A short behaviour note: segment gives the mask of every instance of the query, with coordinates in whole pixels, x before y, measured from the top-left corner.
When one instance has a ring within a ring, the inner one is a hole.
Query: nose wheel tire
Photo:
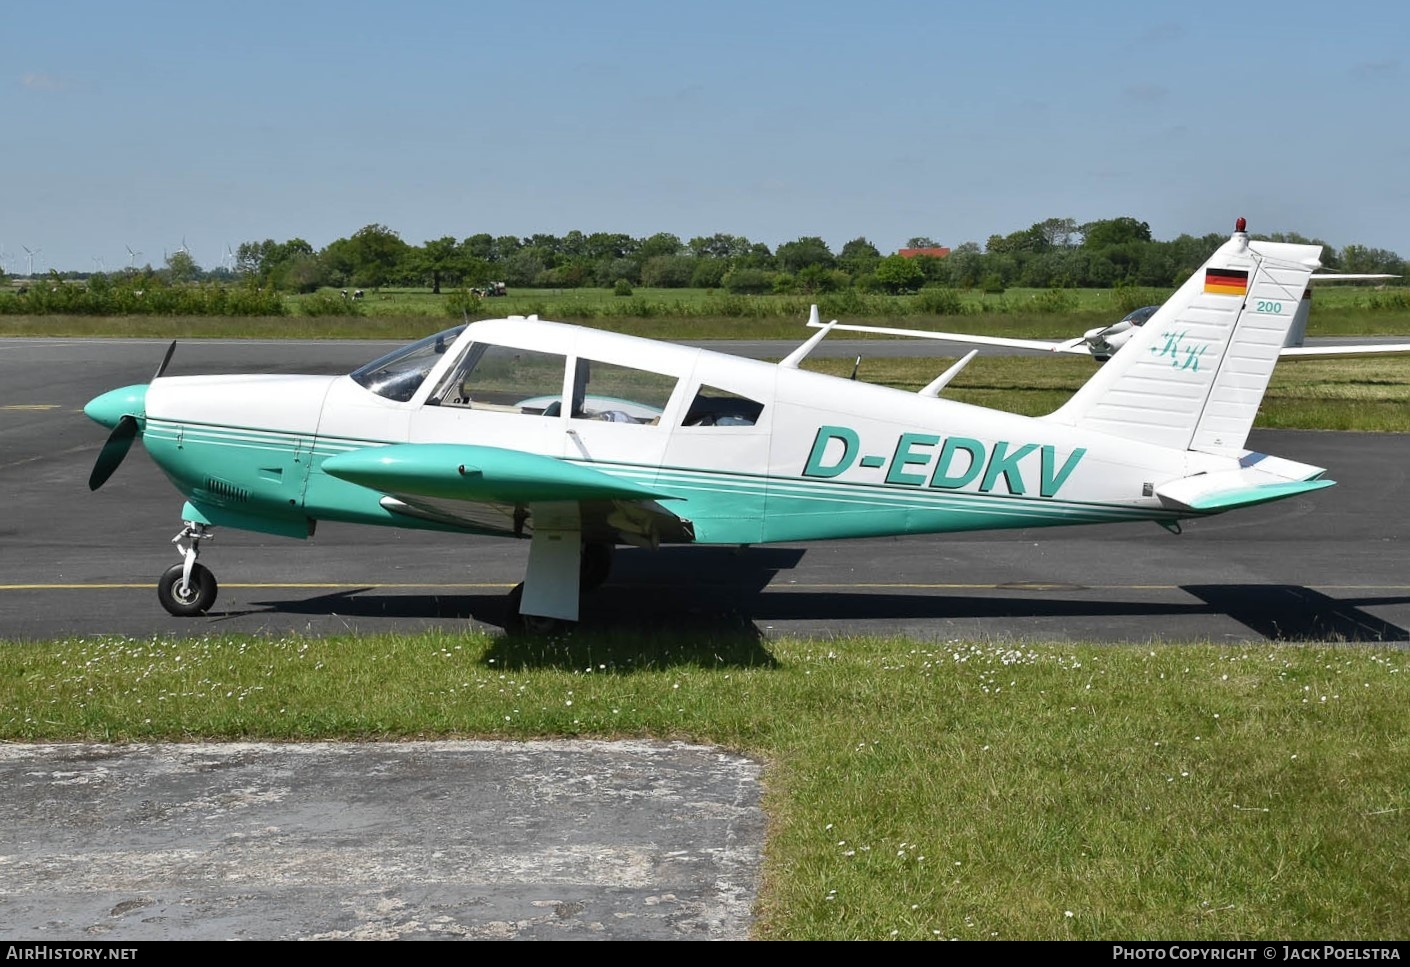
[[[182,587],[184,564],[173,565],[160,576],[157,589],[160,602],[171,615],[182,617],[188,617],[206,613],[215,602],[218,590],[216,579],[209,569],[198,563],[193,565],[189,584]]]

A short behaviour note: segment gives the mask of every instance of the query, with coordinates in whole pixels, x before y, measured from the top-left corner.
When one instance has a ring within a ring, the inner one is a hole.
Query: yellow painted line
[[[219,588],[270,589],[381,589],[385,588],[443,590],[494,589],[508,588],[514,585],[506,583],[417,584],[413,583],[398,583],[388,584],[372,582],[350,583],[231,583],[221,582]],[[141,583],[128,583],[16,584],[0,585],[0,591],[35,590],[148,589],[156,588],[156,581]]]
[[[1046,593],[1055,592],[1118,591],[1181,591],[1185,586],[1172,584],[1096,585],[985,583],[783,583],[769,584],[768,589],[774,591],[847,590],[1018,591]],[[220,588],[265,589],[311,589],[344,590],[364,589],[439,590],[477,590],[510,588],[514,584],[498,582],[466,583],[386,583],[369,581],[348,583],[310,582],[220,583]],[[64,583],[0,584],[0,591],[59,590],[153,589],[157,582],[153,581],[137,583]],[[1308,585],[1303,587],[1311,591],[1376,592],[1393,591],[1410,592],[1410,585]]]
[[[59,404],[11,404],[7,405],[0,405],[0,410],[31,411],[44,411],[57,409],[61,408]]]

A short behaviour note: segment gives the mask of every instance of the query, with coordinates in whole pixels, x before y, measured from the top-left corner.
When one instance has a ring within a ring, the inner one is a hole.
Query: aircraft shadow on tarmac
[[[728,642],[735,655],[728,662],[752,665],[773,660],[760,650],[764,637],[758,623],[809,621],[845,623],[881,619],[897,621],[1130,617],[1159,624],[1161,619],[1225,615],[1271,642],[1328,641],[1354,643],[1410,642],[1410,631],[1367,612],[1366,607],[1410,604],[1410,596],[1339,599],[1298,585],[1183,585],[1180,589],[1196,600],[1191,603],[1117,600],[1083,595],[1080,587],[969,592],[767,591],[768,577],[754,570],[733,580],[638,584],[610,583],[583,598],[581,630],[676,634],[687,631],[716,637],[716,647]],[[462,619],[504,628],[506,616],[503,593],[442,594],[388,594],[371,586],[306,598],[256,601],[250,613],[336,615],[351,619]],[[679,659],[693,662],[696,657],[683,653]]]
[[[789,621],[830,622],[842,626],[873,621],[1131,618],[1160,628],[1163,620],[1226,615],[1266,640],[1283,642],[1318,641],[1381,643],[1410,641],[1410,630],[1367,613],[1366,607],[1410,604],[1410,596],[1337,599],[1304,586],[1276,584],[1184,585],[1179,588],[1194,601],[1123,600],[1076,585],[998,586],[985,590],[856,591],[770,588],[779,574],[796,568],[806,550],[769,547],[742,552],[728,548],[695,548],[686,554],[644,555],[621,553],[611,581],[582,598],[581,630],[679,634],[684,630],[714,637],[712,647],[731,653],[730,663],[755,664],[770,662],[760,625]],[[505,595],[498,591],[466,593],[390,593],[371,585],[308,597],[253,601],[249,611],[224,613],[228,617],[262,613],[334,616],[350,619],[471,620],[502,629],[507,620]],[[691,663],[703,657],[683,652],[677,659]],[[1137,637],[1144,642],[1158,636],[1139,630]],[[564,662],[578,661],[578,656],[564,655]]]
[[[1363,607],[1405,604],[1410,598],[1403,596],[1337,599],[1305,587],[1293,585],[1186,585],[1182,589],[1206,602],[1214,611],[1226,614],[1272,641],[1335,641],[1351,643],[1405,642],[1410,639],[1410,631],[1367,613]]]

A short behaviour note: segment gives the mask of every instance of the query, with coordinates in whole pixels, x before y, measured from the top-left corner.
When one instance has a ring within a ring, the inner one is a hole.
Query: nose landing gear
[[[181,617],[190,617],[207,612],[214,603],[218,590],[216,579],[210,570],[197,562],[200,541],[214,537],[207,525],[185,520],[183,529],[171,542],[177,545],[184,562],[172,566],[161,575],[157,589],[159,601],[170,614]],[[190,541],[183,546],[182,541]]]

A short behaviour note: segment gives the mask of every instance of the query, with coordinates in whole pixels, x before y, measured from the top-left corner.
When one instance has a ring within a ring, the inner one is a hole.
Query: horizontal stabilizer
[[[402,444],[358,450],[327,457],[321,468],[331,476],[389,494],[403,494],[457,500],[484,501],[514,504],[554,501],[671,499],[670,496],[595,470],[552,457],[495,447],[448,444]]]
[[[1155,494],[1164,505],[1173,509],[1212,513],[1279,500],[1333,486],[1335,481],[1322,479],[1290,480],[1252,468],[1202,474],[1176,480],[1156,488]]]

